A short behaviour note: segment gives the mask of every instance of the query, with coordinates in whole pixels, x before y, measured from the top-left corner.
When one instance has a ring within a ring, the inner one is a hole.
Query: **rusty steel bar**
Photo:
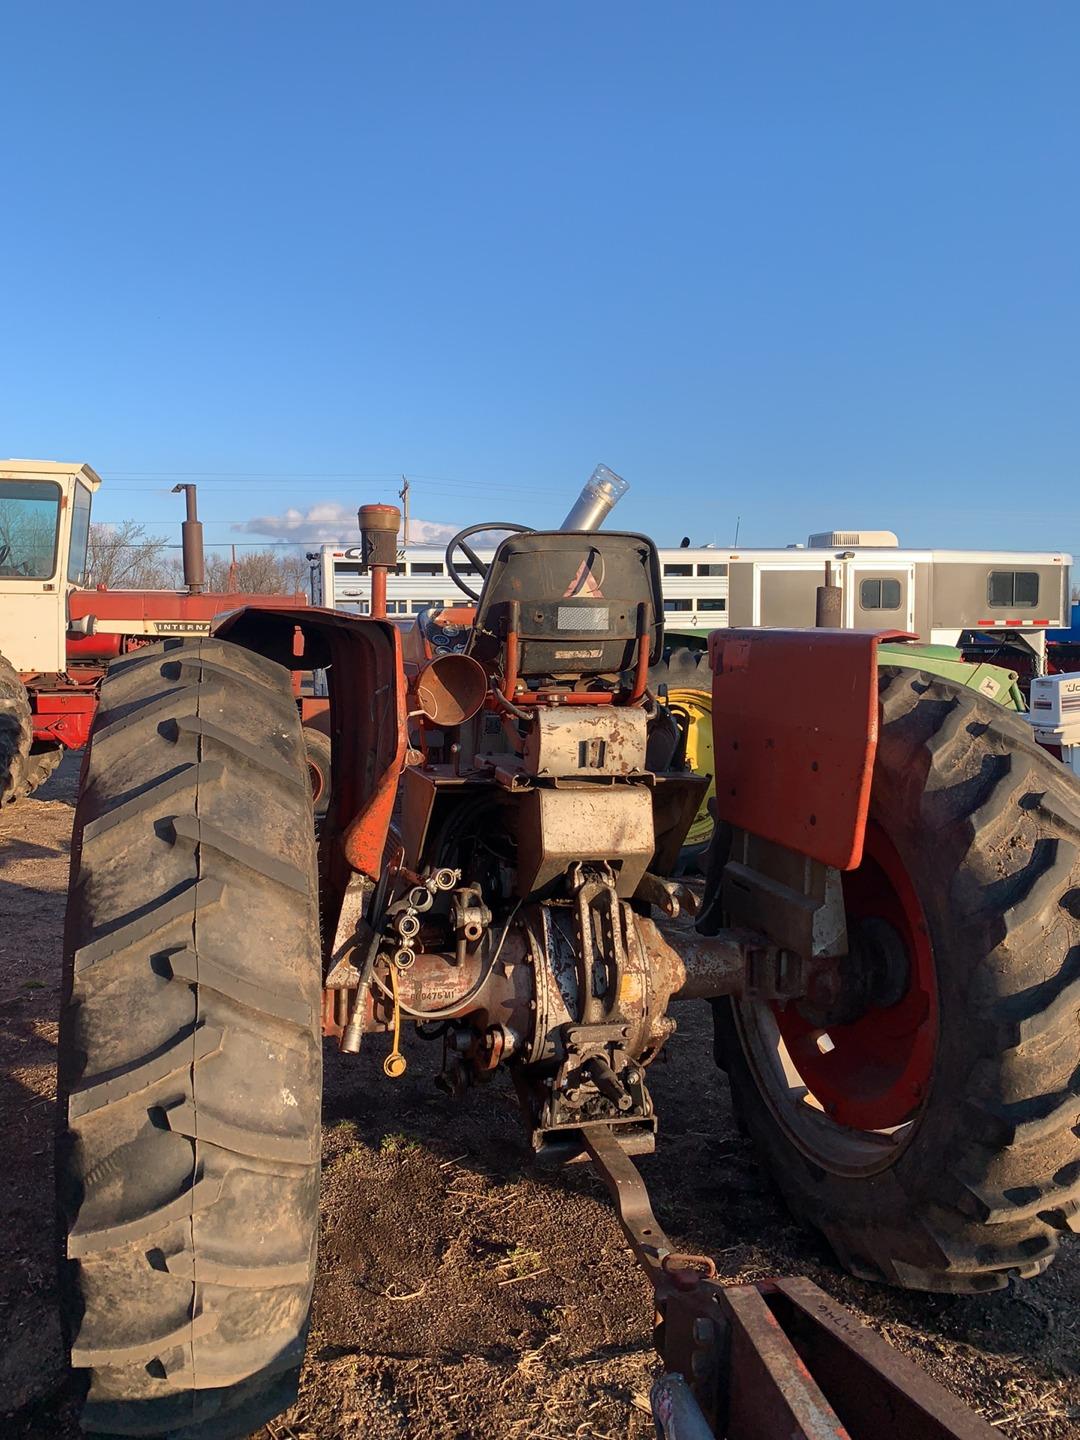
[[[582,1130],[583,1141],[600,1175],[613,1197],[619,1222],[635,1254],[641,1263],[655,1288],[658,1282],[657,1276],[673,1247],[655,1216],[644,1180],[635,1166],[608,1126],[590,1126]]]

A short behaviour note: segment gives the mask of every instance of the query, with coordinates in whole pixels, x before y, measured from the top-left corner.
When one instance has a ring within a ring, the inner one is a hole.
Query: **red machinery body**
[[[213,620],[251,603],[268,610],[302,607],[308,603],[302,594],[243,594],[236,592],[138,591],[101,589],[72,591],[68,599],[70,623],[89,623],[90,634],[69,633],[66,644],[67,667],[63,673],[31,673],[23,676],[32,708],[35,744],[80,749],[86,744],[97,705],[99,688],[109,661],[165,637],[209,635]]]
[[[716,801],[718,818],[817,861],[844,870],[855,869],[861,860],[878,733],[877,648],[882,641],[911,637],[896,631],[870,632],[823,628],[805,631],[738,629],[718,630],[710,636]]]

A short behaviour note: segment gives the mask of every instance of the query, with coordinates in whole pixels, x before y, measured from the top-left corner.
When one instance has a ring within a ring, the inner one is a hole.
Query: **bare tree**
[[[91,585],[103,584],[112,589],[179,590],[183,586],[182,563],[164,537],[147,534],[144,525],[131,520],[112,524],[91,524],[88,562]],[[227,556],[213,550],[205,557],[206,590],[216,593],[237,593],[290,594],[307,592],[308,565],[300,552],[265,549],[242,554],[234,563]]]
[[[167,542],[164,537],[147,534],[143,525],[133,521],[126,521],[116,524],[90,524],[88,567],[92,586],[102,584],[112,589],[174,589],[179,582],[177,561],[167,555]]]
[[[270,549],[245,553],[233,564],[227,557],[220,554],[211,554],[205,563],[208,590],[226,592],[232,589],[241,593],[288,594],[307,591],[308,567],[302,555],[289,551],[276,552]]]

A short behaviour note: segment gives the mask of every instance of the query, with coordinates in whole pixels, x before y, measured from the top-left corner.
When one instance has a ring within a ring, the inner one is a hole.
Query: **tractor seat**
[[[505,670],[506,637],[513,631],[517,636],[517,674],[523,677],[558,679],[612,676],[634,668],[638,651],[639,609],[643,604],[651,664],[663,653],[663,616],[658,555],[651,539],[627,532],[553,532],[516,533],[500,543],[491,562],[480,596],[469,651],[490,668]]]

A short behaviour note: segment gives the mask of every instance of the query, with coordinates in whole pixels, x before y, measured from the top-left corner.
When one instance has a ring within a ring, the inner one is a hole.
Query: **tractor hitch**
[[[723,1284],[710,1257],[678,1253],[656,1218],[642,1176],[609,1126],[584,1128],[583,1143],[614,1200],[619,1222],[653,1289],[656,1306],[655,1345],[666,1371],[653,1385],[651,1400],[659,1440],[915,1440],[992,1440],[994,1429],[804,1276],[746,1284]]]

